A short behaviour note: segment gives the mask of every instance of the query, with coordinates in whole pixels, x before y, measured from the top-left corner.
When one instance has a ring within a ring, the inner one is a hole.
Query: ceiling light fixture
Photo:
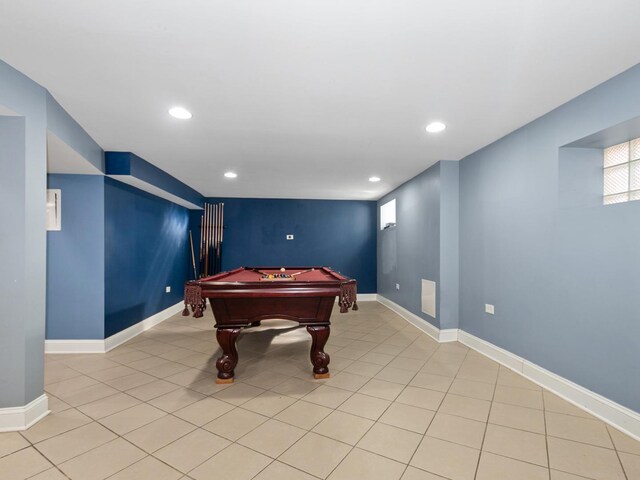
[[[429,133],[437,133],[442,131],[445,130],[446,126],[444,123],[440,122],[433,122],[426,126],[426,131]]]
[[[372,182],[378,182],[382,179],[381,178],[376,176],[371,176],[373,177],[369,177],[369,181]]]
[[[229,172],[224,173],[224,176],[227,178],[236,178],[237,176],[238,175],[234,172],[229,171]]]
[[[172,108],[168,111],[170,115],[176,118],[181,119],[188,119],[192,118],[192,114],[189,111],[182,107],[177,106]]]

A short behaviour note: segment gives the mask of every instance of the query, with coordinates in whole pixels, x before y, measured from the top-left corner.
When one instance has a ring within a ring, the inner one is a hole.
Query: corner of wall
[[[459,161],[441,161],[440,180],[440,301],[440,329],[459,329],[459,197]]]

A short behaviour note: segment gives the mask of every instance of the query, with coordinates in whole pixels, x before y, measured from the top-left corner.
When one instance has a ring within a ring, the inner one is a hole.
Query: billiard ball
[[[280,270],[281,272],[285,272],[285,268],[283,266]]]

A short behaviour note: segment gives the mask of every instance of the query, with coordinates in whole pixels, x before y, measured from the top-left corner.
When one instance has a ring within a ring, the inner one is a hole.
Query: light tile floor
[[[105,355],[47,355],[45,378],[52,413],[26,432],[0,434],[0,479],[141,479],[312,480],[391,479],[414,480],[519,480],[640,479],[640,444],[570,404],[457,342],[440,345],[377,302],[362,302],[359,311],[333,315],[334,326],[326,349],[331,355],[331,379],[313,380],[309,358],[310,338],[304,329],[294,328],[287,322],[265,322],[263,327],[244,331],[237,342],[240,358],[234,385],[215,385],[215,361],[219,354],[210,309],[202,319],[176,316]]]

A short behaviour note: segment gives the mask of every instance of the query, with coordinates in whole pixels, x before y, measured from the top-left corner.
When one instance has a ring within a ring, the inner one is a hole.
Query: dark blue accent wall
[[[50,174],[48,178],[48,188],[61,189],[62,227],[60,231],[47,231],[47,266],[46,339],[104,339],[104,177],[100,175],[76,175]]]
[[[194,208],[201,206],[205,198],[195,190],[164,171],[131,152],[105,152],[105,172],[107,175],[130,176],[138,181],[141,181],[151,186],[188,203]]]
[[[183,286],[189,275],[190,257],[188,242],[189,210],[112,179],[105,178],[105,336],[108,337],[133,325],[179,302],[183,295]],[[171,293],[165,293],[165,286],[171,286]]]
[[[223,199],[207,199],[211,202],[224,202],[224,220],[225,226],[223,260],[223,269],[227,270],[241,266],[304,266],[309,265],[328,266],[358,280],[358,293],[376,293],[376,202],[369,201],[227,198]],[[192,211],[192,225],[195,239],[199,238],[200,212]],[[294,234],[294,241],[286,240],[286,234]]]

